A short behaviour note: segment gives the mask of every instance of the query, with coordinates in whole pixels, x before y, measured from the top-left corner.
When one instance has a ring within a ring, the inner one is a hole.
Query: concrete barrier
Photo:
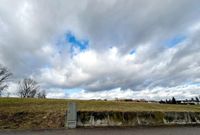
[[[77,126],[82,127],[94,127],[113,126],[150,126],[169,125],[181,125],[188,124],[186,125],[196,124],[200,124],[200,112],[78,112],[77,122]]]

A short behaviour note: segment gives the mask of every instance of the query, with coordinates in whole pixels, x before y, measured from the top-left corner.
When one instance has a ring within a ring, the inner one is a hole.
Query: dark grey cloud
[[[155,0],[151,1],[139,0],[131,0],[125,1],[120,0],[114,1],[108,4],[104,1],[90,1],[85,11],[84,10],[80,16],[80,19],[82,26],[83,31],[86,31],[94,42],[96,46],[93,47],[103,48],[112,46],[113,44],[119,46],[121,50],[126,52],[137,47],[139,45],[148,42],[156,42],[164,40],[169,37],[172,36],[172,37],[185,31],[185,28],[191,25],[198,20],[197,16],[200,9],[198,7],[199,1],[189,1],[185,0],[181,1],[180,0],[176,1],[171,0],[163,1]]]

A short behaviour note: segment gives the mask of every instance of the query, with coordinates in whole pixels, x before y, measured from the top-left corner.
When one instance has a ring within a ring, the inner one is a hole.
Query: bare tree
[[[18,93],[21,98],[32,98],[36,97],[38,92],[39,92],[40,87],[37,82],[32,79],[28,78],[26,78],[24,79],[20,81],[19,80],[19,84]]]
[[[38,92],[37,96],[38,98],[42,98],[45,99],[46,97],[46,92],[47,91],[43,90],[39,92]]]
[[[1,65],[0,66],[0,98],[2,94],[2,91],[6,89],[8,87],[7,83],[6,83],[9,78],[12,74],[13,73],[10,73],[8,69],[5,67]]]

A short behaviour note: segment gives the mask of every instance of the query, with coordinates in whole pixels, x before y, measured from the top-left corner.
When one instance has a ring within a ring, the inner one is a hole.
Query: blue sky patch
[[[185,84],[191,85],[198,86],[200,86],[200,82],[196,82],[189,81]]]
[[[136,54],[134,53],[136,52],[134,48],[133,50],[131,50],[129,54],[131,54],[129,55]]]
[[[83,90],[84,89],[77,88],[73,88],[71,89],[67,89],[64,91],[68,94],[78,93],[79,92]]]
[[[74,47],[77,48],[79,48],[81,52],[82,51],[88,49],[89,45],[89,41],[84,39],[79,39],[72,33],[70,32],[66,34],[66,38],[67,42],[71,44],[72,48],[72,51]]]
[[[165,41],[165,45],[169,48],[175,47],[177,45],[182,42],[186,40],[186,36],[182,35],[177,35],[179,36],[176,36],[172,38]]]

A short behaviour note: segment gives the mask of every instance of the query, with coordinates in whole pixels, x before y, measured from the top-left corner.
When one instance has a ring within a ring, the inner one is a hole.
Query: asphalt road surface
[[[81,128],[69,130],[64,129],[54,130],[40,130],[22,131],[6,130],[0,131],[0,135],[200,135],[200,127],[166,127],[168,128],[160,127],[156,127],[154,128],[97,128],[85,129]]]

